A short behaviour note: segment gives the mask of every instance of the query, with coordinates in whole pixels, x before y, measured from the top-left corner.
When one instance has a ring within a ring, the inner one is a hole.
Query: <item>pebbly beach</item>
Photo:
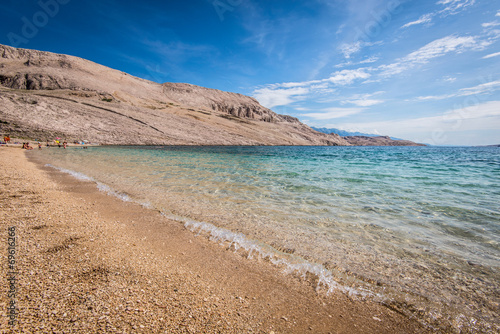
[[[98,191],[93,184],[79,181],[54,169],[38,165],[28,159],[30,153],[17,148],[1,147],[0,152],[1,176],[0,211],[3,245],[0,290],[1,333],[19,332],[156,333],[418,333],[427,332],[419,323],[375,302],[352,298],[340,292],[327,295],[317,292],[315,278],[300,279],[284,273],[281,269],[262,259],[253,259],[190,232],[184,226],[138,204],[121,201]],[[9,285],[8,233],[15,230],[15,284]],[[9,305],[14,305],[14,316],[9,318]],[[8,293],[14,288],[15,297]]]

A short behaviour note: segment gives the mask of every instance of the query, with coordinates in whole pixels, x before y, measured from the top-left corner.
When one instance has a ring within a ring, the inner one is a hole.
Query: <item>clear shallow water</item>
[[[187,227],[220,240],[229,240],[251,252],[258,251],[263,256],[273,251],[288,270],[311,271],[319,277],[319,289],[340,289],[356,296],[376,299],[433,327],[449,326],[462,331],[497,331],[499,323],[500,281],[498,269],[500,264],[500,148],[382,147],[168,147],[99,147],[86,149],[46,149],[32,153],[53,166],[81,173],[99,182],[100,187],[127,200],[133,200],[159,210],[169,216],[186,223]]]

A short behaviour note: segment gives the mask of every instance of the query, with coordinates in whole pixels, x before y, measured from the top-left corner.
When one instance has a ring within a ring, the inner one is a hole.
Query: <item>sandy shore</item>
[[[1,256],[0,307],[0,328],[2,333],[19,332],[64,333],[72,332],[93,333],[350,333],[420,333],[427,332],[419,324],[381,305],[367,301],[353,300],[341,293],[326,296],[315,291],[315,277],[303,280],[288,275],[264,260],[252,260],[186,230],[182,224],[167,219],[156,212],[132,203],[126,203],[99,192],[93,183],[80,181],[49,168],[37,166],[25,156],[31,154],[18,148],[0,147],[1,184],[0,191]],[[8,266],[8,232],[15,226],[14,268]],[[11,302],[16,306],[15,325],[9,324],[8,308]],[[16,281],[10,285],[10,269],[16,270]]]

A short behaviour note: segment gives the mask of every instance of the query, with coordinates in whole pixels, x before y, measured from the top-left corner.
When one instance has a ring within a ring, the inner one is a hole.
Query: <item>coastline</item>
[[[15,328],[7,323],[8,282],[2,278],[0,301],[2,332],[18,331],[127,332],[165,332],[186,333],[190,332],[257,333],[421,333],[427,331],[419,324],[377,303],[351,299],[338,291],[327,296],[315,292],[315,277],[303,281],[284,274],[281,270],[262,260],[250,260],[215,243],[194,235],[180,224],[136,204],[122,201],[97,191],[94,183],[82,182],[53,169],[35,165],[21,149],[2,147],[0,151],[0,164],[3,168],[0,218],[5,250],[2,254],[2,277],[7,277],[7,232],[9,227],[16,226],[17,247],[16,262],[18,276],[15,302],[19,311]]]

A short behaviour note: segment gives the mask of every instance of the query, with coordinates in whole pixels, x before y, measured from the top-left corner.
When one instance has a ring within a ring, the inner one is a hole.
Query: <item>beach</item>
[[[2,171],[1,218],[3,240],[0,306],[2,333],[23,332],[198,333],[419,333],[427,331],[421,325],[377,303],[350,297],[340,292],[326,294],[315,291],[317,278],[311,276],[304,280],[284,273],[281,269],[264,260],[253,259],[190,232],[184,226],[138,204],[123,201],[98,191],[94,184],[79,181],[58,171],[29,162],[24,151],[17,148],[2,147],[0,151]],[[10,274],[7,255],[9,230],[15,233],[15,284],[6,281]],[[14,325],[9,324],[8,305],[15,305]],[[13,289],[16,295],[8,294]]]

